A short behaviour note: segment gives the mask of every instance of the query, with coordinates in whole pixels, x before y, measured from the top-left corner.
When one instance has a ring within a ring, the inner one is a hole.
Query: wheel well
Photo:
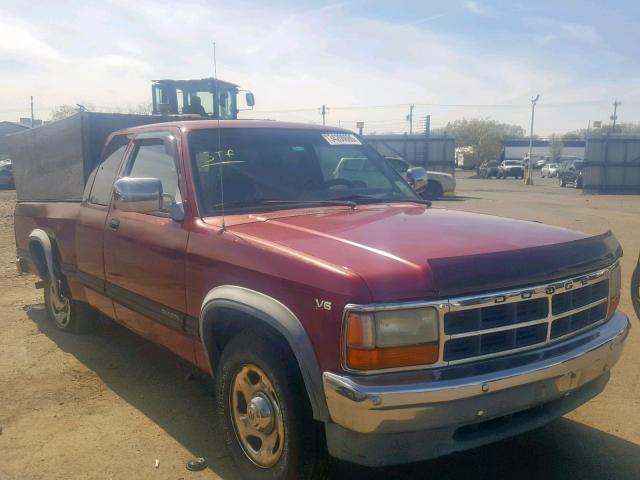
[[[270,337],[273,341],[278,343],[291,357],[297,363],[296,358],[287,340],[278,330],[259,318],[246,312],[231,308],[221,306],[213,308],[207,312],[207,316],[203,321],[202,339],[207,347],[211,369],[215,370],[223,350],[232,338],[244,331],[250,329]],[[211,374],[216,374],[213,370]]]
[[[443,189],[439,181],[433,179],[429,179],[427,184],[433,193],[437,193],[441,194],[443,193]]]
[[[29,244],[29,250],[33,263],[35,266],[40,277],[45,281],[49,280],[50,275],[48,270],[46,256],[43,245],[38,241],[33,240]]]

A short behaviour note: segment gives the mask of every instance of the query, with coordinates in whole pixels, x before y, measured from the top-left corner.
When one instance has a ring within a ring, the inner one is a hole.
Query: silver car
[[[542,167],[541,172],[541,177],[550,177],[548,178],[556,177],[558,173],[558,168],[559,168],[558,164],[552,163],[547,163]]]
[[[12,167],[12,162],[9,158],[4,160],[0,160],[0,187],[5,187],[14,188],[14,179]]]
[[[423,194],[421,194],[424,198],[433,199],[438,198],[447,193],[451,193],[455,191],[456,185],[455,177],[452,175],[444,172],[430,171],[426,171],[427,177],[427,186]],[[410,169],[415,168],[407,161],[400,157],[384,157],[395,170],[402,175]]]

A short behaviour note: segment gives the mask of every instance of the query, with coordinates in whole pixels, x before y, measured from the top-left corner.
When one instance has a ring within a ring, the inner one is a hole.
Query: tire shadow
[[[204,457],[212,470],[224,479],[239,479],[215,426],[213,402],[213,383],[210,378],[173,354],[151,343],[112,321],[102,319],[94,333],[87,335],[66,334],[54,328],[47,319],[43,304],[24,307],[28,316],[46,336],[97,374],[112,391],[144,414],[194,455]],[[450,480],[489,479],[527,479],[564,480],[568,478],[636,480],[640,469],[640,446],[615,436],[567,419],[561,419],[543,428],[493,444],[429,461],[397,466],[374,469],[338,462],[332,467],[330,479],[369,480],[412,480],[438,478]]]

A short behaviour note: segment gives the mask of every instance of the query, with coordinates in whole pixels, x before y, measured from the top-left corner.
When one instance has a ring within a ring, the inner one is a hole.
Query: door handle
[[[112,218],[110,221],[109,226],[110,229],[114,231],[117,231],[120,225],[120,220],[116,218]]]

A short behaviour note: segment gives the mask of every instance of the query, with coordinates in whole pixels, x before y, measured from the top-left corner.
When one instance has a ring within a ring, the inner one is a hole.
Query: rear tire
[[[559,179],[559,186],[562,187],[566,187],[566,183],[564,181],[560,176]]]
[[[326,477],[330,458],[327,451],[323,425],[314,421],[304,385],[294,357],[276,336],[249,331],[245,331],[230,340],[222,353],[216,375],[216,415],[219,426],[222,430],[228,451],[243,478],[261,480],[293,480],[301,478],[319,480]]]
[[[50,279],[45,281],[45,289],[44,294],[45,306],[49,319],[56,328],[62,331],[70,333],[87,333],[94,329],[95,324],[92,310],[87,304],[74,300],[64,293],[64,289],[60,283],[55,288],[53,283]]]

